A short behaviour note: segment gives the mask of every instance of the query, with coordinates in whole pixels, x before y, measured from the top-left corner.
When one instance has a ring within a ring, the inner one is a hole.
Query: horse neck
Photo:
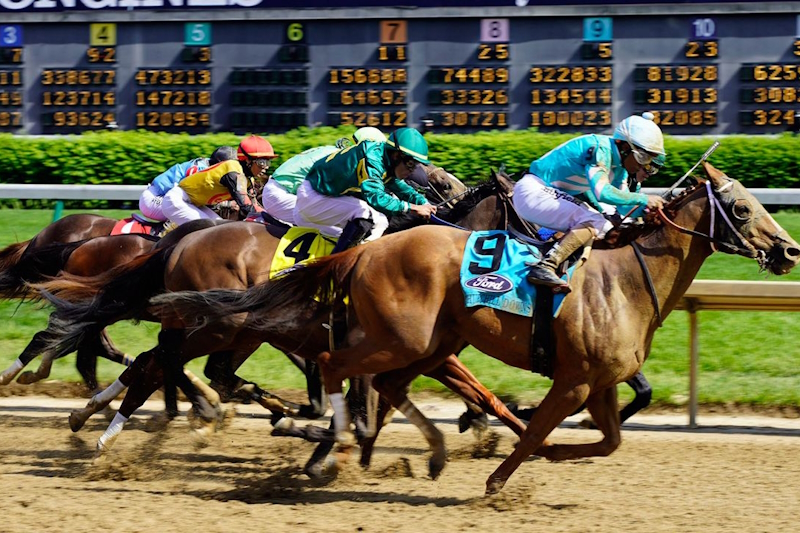
[[[700,237],[686,234],[665,224],[657,230],[645,237],[636,239],[651,277],[660,308],[662,320],[673,310],[696,276],[705,260],[713,252],[708,241]],[[630,287],[621,287],[629,299],[649,302],[642,308],[654,310],[650,322],[653,331],[658,325],[649,287],[644,279],[643,269],[636,256],[631,245],[611,250],[606,260],[614,263],[613,270],[619,274],[615,276],[618,283],[622,283],[626,280],[633,280]],[[678,211],[674,221],[679,226],[707,234],[710,222],[709,203],[706,196],[699,196],[689,200]]]
[[[506,229],[507,217],[507,209],[497,193],[483,199],[474,208],[461,219],[455,222],[455,224],[471,231],[478,231],[500,229]]]

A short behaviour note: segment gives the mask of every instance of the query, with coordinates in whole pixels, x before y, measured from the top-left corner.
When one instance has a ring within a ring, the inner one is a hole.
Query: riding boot
[[[530,283],[553,287],[565,287],[569,285],[556,274],[557,267],[571,255],[593,239],[594,233],[591,228],[582,227],[573,229],[567,232],[547,253],[541,262],[531,265],[527,278]]]
[[[369,235],[374,225],[373,221],[369,219],[359,218],[355,218],[348,221],[343,230],[331,254],[341,252],[353,247]]]

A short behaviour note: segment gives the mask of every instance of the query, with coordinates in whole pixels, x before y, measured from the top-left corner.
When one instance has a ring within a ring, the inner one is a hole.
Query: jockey
[[[276,157],[269,142],[259,136],[250,136],[239,144],[238,151],[228,146],[221,162],[204,170],[186,177],[164,196],[163,207],[164,214],[174,223],[179,225],[192,220],[203,219],[219,219],[220,217],[206,206],[233,199],[239,207],[241,213],[246,213],[251,209],[252,204],[247,194],[249,180],[265,174],[270,165],[270,160]]]
[[[143,215],[152,220],[163,222],[167,220],[167,216],[163,214],[162,203],[164,195],[187,176],[203,170],[221,161],[222,147],[216,150],[210,158],[198,158],[174,165],[156,177],[141,194],[139,201],[139,208]]]
[[[294,222],[294,209],[297,199],[297,190],[315,163],[340,149],[335,146],[322,146],[306,150],[289,159],[279,166],[264,186],[262,196],[262,205],[268,214],[279,220],[290,223]],[[386,136],[377,129],[372,127],[365,127],[357,130],[353,135],[353,140],[356,144],[364,140],[368,140],[376,142],[386,142]],[[345,137],[344,141],[350,142]]]
[[[400,128],[391,134],[385,143],[366,140],[334,153],[314,164],[308,175],[298,189],[294,217],[296,224],[317,229],[325,236],[339,238],[332,254],[342,251],[358,243],[361,239],[374,240],[381,236],[388,226],[387,215],[403,213],[410,211],[427,218],[436,212],[435,207],[403,180],[409,179],[423,187],[428,185],[427,173],[420,163],[429,164],[427,142],[418,131],[410,128]]]
[[[554,272],[558,265],[576,251],[596,238],[602,239],[613,226],[604,216],[576,200],[574,196],[587,191],[598,201],[618,206],[628,205],[657,209],[663,206],[663,199],[659,196],[621,190],[629,175],[635,175],[652,164],[656,157],[665,155],[662,132],[652,120],[653,114],[646,113],[642,116],[630,116],[621,122],[610,137],[605,135],[584,135],[563,143],[532,163],[527,174],[516,184],[513,198],[514,206],[522,218],[538,225],[566,233],[545,256],[541,262],[532,266],[528,275],[529,282],[549,286],[561,286],[568,290],[568,285]]]

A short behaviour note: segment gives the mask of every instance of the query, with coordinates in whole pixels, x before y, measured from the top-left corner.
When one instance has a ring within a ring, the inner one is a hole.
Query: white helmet
[[[386,142],[387,138],[381,131],[374,127],[361,127],[353,134],[353,138],[356,143],[359,143],[364,140],[378,142]]]
[[[653,122],[654,116],[652,113],[646,112],[641,116],[633,115],[623,120],[616,128],[612,137],[615,139],[625,141],[631,145],[644,150],[652,154],[662,155],[666,155],[664,148],[663,135],[659,127]]]

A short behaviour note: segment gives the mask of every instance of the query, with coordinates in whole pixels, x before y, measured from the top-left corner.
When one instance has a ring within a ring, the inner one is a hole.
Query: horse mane
[[[620,226],[609,231],[605,238],[600,240],[596,240],[593,245],[593,249],[614,249],[624,247],[631,244],[635,239],[652,234],[662,226],[663,222],[656,212],[651,212],[644,218],[644,224],[635,224]],[[663,209],[664,213],[672,218],[680,205],[706,181],[704,179],[691,176],[696,179],[696,183],[686,188],[666,203]]]

